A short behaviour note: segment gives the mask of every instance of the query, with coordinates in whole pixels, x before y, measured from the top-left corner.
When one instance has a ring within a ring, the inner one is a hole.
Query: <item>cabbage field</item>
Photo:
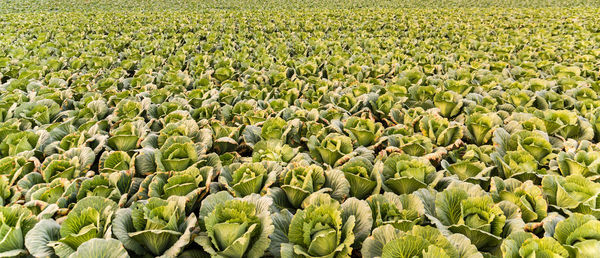
[[[520,0],[423,0],[323,0],[186,0],[80,0],[8,0],[0,2],[0,257],[412,257],[600,257],[600,1]]]

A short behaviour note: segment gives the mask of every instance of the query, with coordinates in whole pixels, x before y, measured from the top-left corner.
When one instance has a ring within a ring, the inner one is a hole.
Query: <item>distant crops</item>
[[[322,10],[333,9],[391,9],[412,8],[423,9],[474,8],[545,8],[550,7],[559,9],[574,8],[600,8],[600,0],[573,0],[569,1],[561,0],[466,0],[330,0],[138,0],[134,1],[118,0],[101,1],[97,0],[70,1],[62,0],[31,0],[27,1],[11,0],[4,0],[0,8],[0,13],[29,12],[101,12],[105,11],[112,12],[130,12],[149,11],[158,12],[173,11],[200,12],[208,10],[287,10],[310,9]]]
[[[265,3],[222,1],[160,1],[149,7],[145,1],[5,1],[0,8],[0,100],[0,257],[100,257],[156,256],[173,257],[593,257],[600,252],[600,101],[600,19],[594,2],[526,1],[431,2],[314,1],[295,11],[300,1],[282,0]]]

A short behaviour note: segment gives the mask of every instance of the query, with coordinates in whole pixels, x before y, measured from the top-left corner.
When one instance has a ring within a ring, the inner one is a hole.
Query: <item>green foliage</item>
[[[7,0],[0,3],[0,245],[0,257],[466,257],[595,257],[600,251],[600,160],[600,96],[599,1],[518,0],[426,0],[422,1],[310,0],[191,0],[123,1]]]

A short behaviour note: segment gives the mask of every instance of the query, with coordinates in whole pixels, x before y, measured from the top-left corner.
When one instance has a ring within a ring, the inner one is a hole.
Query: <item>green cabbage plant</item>
[[[497,145],[498,153],[505,153],[511,151],[525,151],[535,159],[539,165],[547,165],[549,161],[555,158],[556,154],[553,153],[554,149],[549,137],[545,132],[539,131],[531,131],[521,130],[510,134],[505,130],[500,128],[494,132],[494,143]]]
[[[531,181],[520,182],[519,180],[512,178],[504,180],[494,176],[491,183],[491,187],[490,191],[495,202],[507,201],[513,203],[519,207],[522,219],[527,223],[534,222],[541,222],[547,215],[548,203],[544,198],[542,189]]]
[[[299,151],[299,148],[293,148],[279,140],[272,140],[264,141],[265,140],[257,142],[253,147],[252,158],[252,162],[273,161],[286,163],[291,162],[295,158]]]
[[[208,193],[210,184],[214,178],[214,170],[209,167],[205,167],[199,168],[195,167],[191,167],[182,171],[158,172],[146,177],[141,183],[138,191],[132,200],[144,199],[151,197],[155,197],[163,199],[174,199],[183,202],[186,210],[188,212],[195,208],[197,203],[204,195]]]
[[[586,120],[578,116],[575,112],[567,110],[546,110],[535,114],[544,121],[547,133],[550,135],[560,136],[564,139],[570,138],[578,140],[591,140],[594,136],[594,132],[590,123]]]
[[[430,138],[420,134],[416,134],[412,135],[406,135],[398,138],[399,140],[396,147],[398,147],[400,151],[407,154],[411,156],[419,157],[424,156],[433,152],[434,148],[434,144]]]
[[[41,165],[41,173],[43,178],[47,183],[57,178],[73,179],[79,177],[84,176],[92,166],[95,160],[95,154],[91,148],[87,147],[82,147],[69,150],[62,154],[54,154],[46,158]]]
[[[136,120],[143,116],[147,111],[151,103],[149,98],[144,98],[141,102],[133,99],[123,99],[119,101],[114,110],[113,114],[109,115],[107,119],[115,121],[129,121]]]
[[[471,243],[467,238],[459,234],[453,234],[446,237],[440,231],[435,228],[429,227],[424,227],[416,225],[406,230],[401,230],[389,225],[384,225],[374,229],[371,235],[363,244],[361,251],[362,256],[367,258],[384,257],[479,257],[483,257]]]
[[[303,201],[310,195],[320,190],[324,187],[326,181],[324,169],[319,166],[315,165],[304,166],[299,164],[299,166],[286,170],[281,175],[281,179],[280,186],[287,198],[287,200],[292,206],[296,208],[300,207]]]
[[[120,123],[119,126],[110,131],[110,136],[107,141],[107,145],[114,150],[125,151],[130,151],[136,149],[140,147],[142,142],[145,138],[148,133],[148,129],[144,121],[140,120],[135,121]]]
[[[112,151],[110,152],[104,152],[101,156],[99,162],[99,172],[108,174],[112,173],[125,171],[126,172],[132,172],[135,167],[135,157],[131,157],[127,152],[121,151]]]
[[[352,158],[336,169],[340,170],[343,173],[345,178],[348,182],[349,188],[349,193],[351,197],[355,197],[359,199],[364,199],[373,194],[377,194],[381,189],[381,181],[380,170],[375,169],[371,161],[364,157],[358,156]]]
[[[0,175],[0,205],[4,206],[14,202],[20,197],[15,188],[10,186],[10,181],[8,177],[4,175]]]
[[[600,175],[600,152],[596,151],[588,151],[580,150],[576,152],[562,152],[558,154],[558,158],[556,160],[560,173],[564,176],[575,175],[580,175],[595,181]]]
[[[127,250],[138,255],[148,255],[164,257],[170,257],[177,256],[186,245],[191,241],[192,235],[191,229],[196,225],[196,217],[193,213],[186,217],[184,203],[171,199],[164,200],[154,197],[152,197],[147,200],[138,201],[134,203],[128,208],[119,209],[116,213],[113,223],[112,231],[114,235],[123,245]]]
[[[309,139],[308,146],[310,153],[313,158],[319,162],[325,163],[330,166],[335,166],[336,162],[342,157],[347,154],[351,153],[353,150],[353,146],[351,138],[337,133],[329,133],[323,140],[319,141],[317,137],[313,136]]]
[[[501,248],[503,257],[510,258],[530,257],[534,256],[537,257],[569,257],[569,252],[555,239],[551,237],[544,237],[540,239],[534,234],[526,232],[516,232],[509,235],[502,244]]]
[[[501,177],[505,179],[512,178],[516,178],[520,180],[532,180],[539,182],[538,178],[545,174],[545,170],[539,168],[538,160],[537,160],[528,152],[524,150],[517,151],[507,151],[503,158],[497,153],[493,153],[491,156],[494,160],[497,165],[498,171]]]
[[[429,187],[434,187],[443,176],[443,172],[435,169],[428,160],[421,158],[416,158],[405,154],[393,153],[386,158],[377,162],[381,163],[375,165],[379,170],[380,168],[383,184],[383,189],[387,191],[392,191],[397,194],[409,194],[421,188]]]
[[[593,214],[600,215],[598,199],[598,195],[600,194],[600,184],[592,181],[578,174],[576,174],[565,177],[554,175],[545,176],[542,181],[542,189],[550,207],[558,210],[562,210],[568,213],[573,212],[578,212],[586,214]]]
[[[75,180],[72,182],[65,178],[57,178],[47,184],[41,179],[41,175],[37,174],[36,179],[32,179],[36,174],[32,173],[31,182],[40,181],[30,187],[25,194],[24,199],[24,206],[31,210],[36,214],[38,214],[47,208],[48,206],[55,205],[59,208],[64,209],[68,208],[70,204],[76,201],[76,196],[79,186],[78,186],[81,180]]]
[[[156,154],[157,171],[182,171],[195,164],[198,160],[201,153],[200,146],[196,144],[189,138],[185,136],[173,136],[168,138]]]
[[[219,178],[219,182],[227,188],[230,193],[237,197],[243,197],[254,193],[263,195],[266,194],[268,188],[276,182],[279,174],[282,170],[282,167],[274,161],[262,161],[264,162],[242,163],[235,163],[228,166],[224,166]]]
[[[17,257],[29,254],[25,246],[25,237],[38,221],[38,219],[27,209],[21,206],[7,206],[9,205],[0,207],[0,257]]]
[[[440,115],[447,118],[456,116],[460,112],[463,105],[462,99],[461,95],[453,91],[441,91],[436,93],[433,99],[434,104],[440,111]]]
[[[292,216],[285,210],[274,216],[275,230],[273,241],[270,249],[272,254],[278,257],[346,257],[352,253],[353,247],[358,247],[369,234],[372,223],[372,219],[368,204],[364,201],[353,198],[348,199],[341,205],[326,194],[316,194],[304,202],[304,209],[299,210]]]
[[[78,201],[90,196],[101,196],[114,201],[120,205],[118,206],[123,206],[131,194],[130,189],[135,191],[135,186],[131,189],[132,182],[131,175],[124,173],[115,173],[108,175],[97,175],[91,178],[87,178],[81,182],[81,184],[78,189],[76,197]]]
[[[479,146],[486,144],[489,142],[493,135],[494,130],[503,124],[502,120],[497,114],[491,113],[475,113],[468,116],[465,122],[466,129],[465,132],[465,136],[473,143]]]
[[[16,155],[5,157],[0,159],[0,175],[5,176],[8,181],[9,181],[9,185],[13,185],[22,178],[26,175],[38,169],[41,164],[40,164],[39,160],[31,155]]]
[[[352,138],[358,145],[363,146],[368,146],[376,142],[381,135],[383,131],[383,126],[379,123],[377,123],[370,119],[365,118],[361,118],[352,116],[347,119],[344,124],[344,129]]]
[[[265,140],[281,140],[284,132],[287,125],[286,121],[281,118],[277,117],[275,118],[270,118],[265,121],[262,125],[261,130],[261,138]]]
[[[113,216],[118,207],[114,201],[98,196],[92,196],[80,200],[67,215],[65,220],[59,225],[55,220],[49,219],[42,220],[33,227],[27,234],[25,240],[25,245],[32,255],[38,257],[55,255],[61,257],[66,257],[77,251],[78,247],[87,241],[96,238],[101,238],[110,237],[110,228]]]
[[[456,176],[459,180],[474,183],[481,183],[489,181],[491,173],[495,168],[491,166],[488,166],[483,162],[475,160],[459,160],[451,165],[447,160],[442,160],[441,165],[444,170],[446,175],[452,176]]]
[[[422,134],[427,137],[430,138],[433,143],[438,146],[447,146],[453,144],[462,139],[463,135],[463,131],[462,127],[459,123],[455,122],[451,122],[447,119],[439,116],[424,116],[419,122],[419,128]]]
[[[49,99],[42,99],[37,101],[31,102],[22,103],[14,110],[15,117],[25,120],[33,124],[37,125],[41,125],[48,124],[54,121],[61,110],[61,107],[55,102]]]
[[[415,225],[424,222],[425,208],[421,200],[416,195],[410,194],[397,195],[391,192],[386,192],[383,194],[375,194],[366,199],[372,212],[373,224],[372,228],[376,228],[385,225],[391,225],[400,230],[409,230]]]
[[[271,243],[270,237],[274,231],[274,228],[270,209],[273,201],[267,197],[261,197],[255,193],[242,198],[233,198],[228,192],[222,191],[209,196],[203,201],[199,212],[201,233],[193,239],[198,244],[208,253],[213,257],[245,257],[256,258],[264,256],[265,252]]]
[[[600,233],[600,222],[593,215],[585,215],[577,213],[573,213],[567,218],[555,224],[553,237],[568,251],[569,257],[593,257],[597,255],[598,250],[600,250],[600,239],[599,241]]]
[[[462,182],[453,182],[441,192],[436,193],[434,198],[433,196],[423,199],[426,207],[432,207],[427,209],[427,216],[436,225],[438,229],[443,231],[462,234],[469,238],[479,251],[493,254],[497,254],[503,238],[513,232],[524,230],[524,222],[520,217],[518,206],[508,202],[495,203],[490,195],[482,190],[478,185],[474,185]]]
[[[41,144],[40,138],[40,134],[29,131],[24,131],[20,132],[15,132],[4,136],[2,141],[0,141],[0,155],[3,157],[14,156],[20,153],[29,151],[33,151],[39,148]]]

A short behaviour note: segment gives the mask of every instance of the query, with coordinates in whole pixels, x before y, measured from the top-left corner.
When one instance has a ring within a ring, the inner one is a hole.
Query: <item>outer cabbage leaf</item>
[[[129,255],[123,246],[118,240],[112,239],[92,239],[80,245],[76,252],[72,253],[68,258],[77,258],[93,257],[116,258],[128,258]]]

